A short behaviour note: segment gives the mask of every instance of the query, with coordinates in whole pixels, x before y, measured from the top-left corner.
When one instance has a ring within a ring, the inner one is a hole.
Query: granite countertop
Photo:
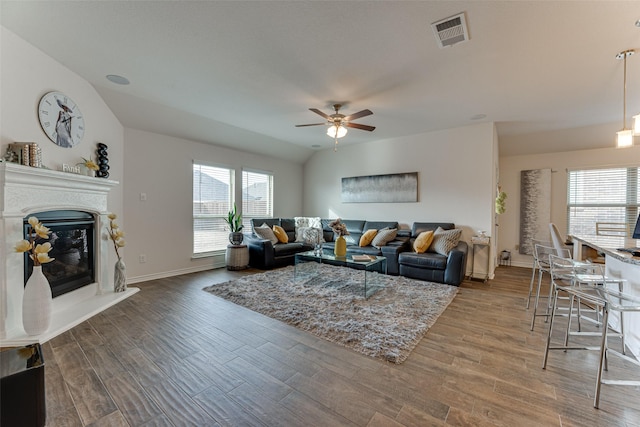
[[[640,252],[640,240],[622,237],[620,236],[612,236],[592,235],[584,236],[570,235],[569,237],[593,248],[600,252],[624,262],[640,266],[640,257],[635,257],[630,253],[617,250],[619,248],[631,248],[636,247]]]

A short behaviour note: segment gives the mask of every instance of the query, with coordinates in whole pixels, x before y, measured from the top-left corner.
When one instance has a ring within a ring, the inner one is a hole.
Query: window
[[[633,229],[640,207],[640,184],[639,179],[640,167],[631,167],[629,168],[614,168],[568,171],[568,194],[567,213],[569,234],[584,235],[596,235],[595,226],[596,222],[626,223],[628,231]]]
[[[270,173],[245,170],[243,170],[242,177],[242,204],[243,224],[247,231],[251,229],[250,219],[254,218],[265,218],[273,216],[273,177]]]
[[[222,167],[216,167],[193,163],[193,255],[204,255],[219,250],[225,250],[228,243],[229,228],[224,220],[233,205],[234,197],[234,170]]]

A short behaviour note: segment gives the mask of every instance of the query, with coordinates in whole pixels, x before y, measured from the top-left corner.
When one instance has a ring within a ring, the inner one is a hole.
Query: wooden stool
[[[249,263],[249,251],[247,245],[228,245],[226,251],[226,266],[228,270],[242,270],[247,268]]]

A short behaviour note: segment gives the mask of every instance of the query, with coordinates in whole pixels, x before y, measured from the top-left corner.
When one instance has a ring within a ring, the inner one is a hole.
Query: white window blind
[[[242,177],[242,202],[243,224],[246,230],[251,230],[250,220],[253,218],[269,218],[273,216],[273,177],[270,173],[243,170]]]
[[[221,167],[216,167],[193,163],[193,255],[204,254],[219,250],[225,250],[229,242],[228,238],[229,232],[228,226],[224,220],[233,205],[233,198],[234,170]]]
[[[616,223],[625,223],[628,230],[632,230],[638,215],[640,204],[639,166],[628,168],[612,168],[568,171],[568,192],[567,214],[569,234],[584,235],[596,235],[596,227],[597,222]]]

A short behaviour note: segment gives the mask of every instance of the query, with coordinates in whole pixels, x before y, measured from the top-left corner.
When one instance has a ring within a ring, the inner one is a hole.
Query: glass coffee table
[[[338,257],[328,250],[325,250],[320,252],[310,251],[295,254],[295,260],[294,279],[298,280],[321,274],[317,266],[321,264],[326,264],[338,266],[342,266],[363,271],[362,282],[363,296],[367,298],[374,294],[378,290],[385,286],[379,279],[383,275],[387,275],[387,261],[385,257],[381,256],[367,256],[367,259],[362,258],[358,258],[361,254],[348,254],[344,257]]]

